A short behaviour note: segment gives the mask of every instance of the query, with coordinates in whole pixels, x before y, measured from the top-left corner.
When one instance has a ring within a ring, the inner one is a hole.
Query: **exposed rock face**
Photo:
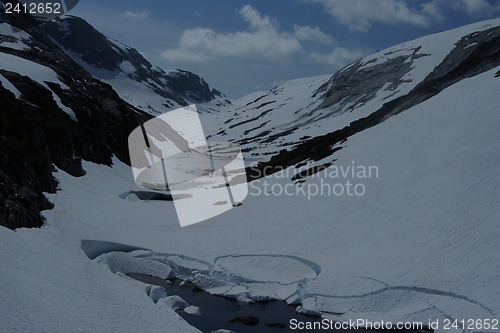
[[[302,162],[308,159],[318,161],[332,154],[341,148],[337,145],[346,142],[350,136],[379,124],[391,116],[398,114],[434,96],[446,88],[463,79],[483,73],[500,65],[500,27],[495,27],[490,29],[464,36],[438,66],[419,84],[407,94],[389,101],[369,115],[352,122],[348,126],[330,133],[309,139],[290,150],[283,150],[273,156],[266,162],[259,163],[257,168],[247,168],[247,174],[250,179],[255,179],[282,169]],[[325,97],[323,105],[327,105],[351,98],[338,84],[331,80],[329,88],[321,86],[317,93],[323,92]],[[347,80],[352,81],[359,81],[362,77],[356,78],[358,73],[353,73]],[[382,71],[389,74],[392,80],[396,80],[388,70]],[[402,68],[398,64],[397,71]],[[395,62],[400,65],[400,60]],[[356,68],[356,64],[350,66]]]
[[[210,89],[209,85],[200,77],[192,72],[180,70],[179,69],[175,72],[171,72],[169,76],[166,80],[172,87],[172,89],[185,98],[189,101],[192,101],[200,103],[212,100],[218,97],[222,97],[222,93],[214,89]]]
[[[240,146],[248,161],[263,162],[263,166],[278,166],[276,170],[310,159],[311,162],[331,155],[334,149],[350,144],[345,140],[350,136],[410,107],[424,101],[460,80],[488,70],[499,63],[494,57],[500,28],[498,18],[423,37],[384,49],[352,63],[333,75],[320,76],[287,81],[265,92],[258,92],[232,102],[233,107],[224,109],[218,114],[219,124],[210,133],[210,140],[224,140],[236,143]],[[263,173],[257,171],[252,176]]]
[[[57,182],[53,176],[54,166],[74,176],[85,175],[80,162],[83,159],[97,163],[110,165],[113,154],[124,162],[128,162],[127,137],[131,130],[148,117],[123,101],[118,96],[109,86],[92,77],[78,66],[47,37],[31,17],[23,15],[3,15],[0,20],[29,33],[32,37],[26,42],[31,47],[21,50],[0,47],[1,52],[31,61],[53,70],[65,87],[53,82],[45,82],[46,86],[18,73],[0,69],[0,74],[22,94],[18,99],[10,90],[0,84],[0,225],[13,229],[21,227],[38,227],[44,223],[39,211],[51,208],[52,204],[45,198],[42,192],[54,193],[57,188]],[[73,111],[77,120],[72,119],[54,99],[60,99],[60,103]]]
[[[316,95],[322,96],[323,101],[317,109],[322,109],[337,104],[338,106],[335,111],[342,109],[343,106],[350,105],[346,112],[354,110],[359,104],[363,104],[371,100],[384,85],[390,84],[384,89],[389,90],[395,90],[403,81],[404,75],[410,71],[412,67],[412,61],[426,55],[417,53],[420,48],[414,48],[411,55],[406,55],[393,58],[381,64],[363,67],[369,63],[363,64],[360,60],[333,75],[329,81],[317,90]],[[321,117],[326,117],[331,116],[331,114],[324,113]]]
[[[188,71],[174,70],[167,73],[159,67],[155,67],[140,54],[137,50],[110,39],[96,30],[83,19],[71,15],[44,23],[40,26],[49,36],[66,50],[72,58],[78,62],[82,60],[87,64],[97,69],[105,69],[108,75],[116,74],[121,70],[120,66],[125,62],[131,65],[127,70],[130,78],[145,85],[161,96],[180,105],[186,105],[190,103],[201,103],[210,101],[221,96],[220,92],[214,89],[210,89],[209,85],[199,76]],[[106,78],[98,75],[100,79]]]
[[[253,316],[242,316],[238,317],[235,317],[229,320],[228,321],[228,322],[233,323],[240,323],[243,325],[254,326],[258,324],[259,322],[258,318],[257,318]]]
[[[16,44],[19,40],[13,35],[0,35],[0,53],[18,59],[24,59],[55,72],[57,80],[39,81],[13,70],[0,69],[0,225],[13,229],[20,227],[36,227],[44,224],[39,212],[53,206],[44,196],[43,192],[55,193],[58,184],[53,176],[54,166],[74,176],[84,176],[81,159],[109,165],[113,155],[128,163],[127,135],[139,124],[151,116],[124,102],[110,86],[98,80],[75,62],[83,61],[94,69],[101,69],[111,73],[125,73],[130,79],[145,85],[172,105],[209,101],[221,97],[219,92],[210,88],[204,80],[193,73],[177,70],[166,72],[152,65],[135,50],[105,37],[83,20],[75,17],[69,17],[40,25],[31,16],[19,14],[6,15],[0,9],[0,20],[30,34],[30,38],[21,41],[27,48],[4,47],[1,42]],[[250,179],[260,177],[269,172],[302,163],[306,160],[318,161],[333,154],[351,136],[428,99],[462,79],[479,74],[500,65],[500,27],[465,35],[436,67],[426,70],[426,78],[397,97],[393,94],[404,82],[416,59],[429,56],[416,47],[406,49],[404,55],[391,57],[385,62],[355,62],[311,90],[309,104],[284,116],[294,120],[274,123],[273,115],[288,99],[278,102],[281,91],[275,88],[231,113],[231,117],[224,121],[218,134],[226,136],[226,131],[242,129],[235,139],[247,152],[257,146],[273,146],[259,165],[247,172]],[[340,113],[356,112],[358,106],[370,102],[381,89],[388,92],[383,104],[344,127],[330,128],[320,134],[310,131],[291,139],[292,135],[310,127],[314,130],[320,121]],[[316,171],[305,172],[304,178]],[[14,87],[18,96],[6,85]],[[0,8],[4,2],[11,0],[0,0]]]
[[[0,68],[3,83],[0,81],[0,186],[0,225],[13,229],[21,227],[39,227],[44,223],[39,211],[53,207],[42,192],[54,193],[57,189],[57,182],[53,176],[54,166],[74,176],[81,176],[85,174],[81,164],[82,159],[110,166],[113,155],[128,163],[127,137],[132,130],[151,116],[122,100],[110,86],[88,71],[93,68],[107,75],[126,74],[128,78],[144,85],[165,100],[165,106],[185,105],[191,102],[205,102],[221,97],[221,93],[209,87],[201,77],[189,72],[177,70],[167,73],[158,67],[154,67],[134,49],[107,38],[82,19],[70,16],[41,23],[29,15],[17,14],[8,15],[1,11],[0,21],[11,25],[13,33],[0,34],[0,42],[7,42],[4,47],[0,43],[0,54],[8,55],[5,59],[28,61],[23,63],[36,64],[34,71],[41,69],[55,72],[57,79],[48,80],[31,77],[31,72],[22,76],[14,67]],[[12,0],[0,0],[0,7]],[[21,47],[7,47],[11,44],[24,45]]]

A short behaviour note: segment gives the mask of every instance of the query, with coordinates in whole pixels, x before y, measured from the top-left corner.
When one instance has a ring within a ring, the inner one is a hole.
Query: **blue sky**
[[[182,1],[164,0],[80,0],[79,4],[69,13],[82,17],[104,34],[137,49],[153,64],[166,69],[185,69],[200,75],[212,86],[233,99],[257,90],[266,90],[279,83],[291,79],[332,73],[360,57],[399,43],[432,33],[457,27],[478,21],[500,16],[500,0],[263,0],[251,1],[229,0],[186,0]]]

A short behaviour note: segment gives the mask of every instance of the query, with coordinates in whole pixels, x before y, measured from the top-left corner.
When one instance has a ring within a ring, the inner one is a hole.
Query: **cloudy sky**
[[[291,79],[332,73],[360,57],[402,42],[439,31],[450,29],[474,22],[500,16],[500,0],[252,0],[186,0],[182,1],[166,0],[80,0],[80,4],[69,13],[84,18],[104,34],[137,49],[152,63],[166,69],[178,68],[191,71],[202,76],[211,85],[233,99],[257,90],[266,90],[279,83]]]

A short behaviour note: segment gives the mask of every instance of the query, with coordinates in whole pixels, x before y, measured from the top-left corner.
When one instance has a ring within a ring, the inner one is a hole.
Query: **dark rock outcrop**
[[[239,316],[241,317],[236,317],[229,320],[228,321],[228,322],[233,323],[241,323],[242,325],[253,326],[257,325],[259,322],[258,318],[257,318],[253,316]]]
[[[210,89],[209,85],[199,76],[187,71],[177,70],[167,73],[159,67],[155,67],[140,54],[137,50],[110,39],[99,32],[83,19],[69,15],[45,23],[40,26],[53,40],[63,47],[74,60],[78,61],[83,60],[86,64],[97,69],[103,69],[107,71],[107,75],[117,75],[120,71],[120,65],[125,61],[131,64],[133,68],[133,72],[126,73],[130,78],[147,86],[159,95],[180,105],[186,105],[190,103],[198,103],[207,102],[223,95],[215,89]],[[98,76],[99,80],[105,78]]]
[[[331,155],[342,147],[338,146],[347,141],[349,137],[381,123],[390,117],[405,111],[412,107],[429,99],[448,87],[463,79],[483,73],[500,65],[500,27],[495,27],[490,29],[465,36],[456,43],[455,47],[435,69],[419,84],[407,94],[390,101],[369,115],[352,122],[343,128],[330,133],[309,139],[290,150],[283,150],[271,157],[268,161],[259,163],[256,167],[247,168],[247,176],[249,180],[254,180],[307,160],[318,161]],[[327,86],[319,88],[318,93],[323,92],[327,99],[338,94],[333,91],[326,90]]]
[[[21,227],[40,227],[44,222],[40,212],[53,206],[44,196],[42,192],[54,193],[57,189],[57,182],[53,175],[56,167],[74,176],[81,176],[85,174],[81,164],[82,159],[101,164],[111,165],[113,155],[128,163],[127,136],[142,121],[150,117],[140,112],[120,99],[110,86],[95,79],[77,65],[46,36],[31,16],[19,14],[1,16],[1,20],[31,34],[32,38],[28,42],[31,49],[17,50],[0,47],[1,52],[25,59],[52,69],[67,88],[53,82],[40,83],[14,72],[0,70],[0,74],[12,84],[22,95],[18,98],[0,83],[0,225],[13,229]],[[71,109],[76,117],[75,121],[55,102],[55,94],[63,105]]]

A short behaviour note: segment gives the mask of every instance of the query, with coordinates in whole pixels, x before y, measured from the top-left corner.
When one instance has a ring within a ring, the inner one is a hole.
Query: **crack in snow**
[[[334,295],[318,293],[307,293],[308,285],[320,275],[322,269],[318,264],[300,257],[292,255],[257,254],[225,255],[216,257],[212,263],[180,254],[155,252],[147,249],[117,243],[101,241],[82,240],[82,248],[89,258],[98,262],[107,264],[113,272],[132,273],[131,269],[141,270],[141,265],[149,265],[141,271],[151,271],[151,276],[155,276],[155,266],[148,264],[152,261],[168,265],[172,271],[173,277],[188,281],[213,294],[241,300],[247,302],[275,299],[287,300],[294,303],[298,301],[302,304],[296,311],[315,313],[319,315],[331,313],[333,309],[328,308],[328,304],[322,304],[319,298],[330,299],[361,299],[394,291],[399,291],[451,298],[464,301],[480,308],[490,314],[494,318],[498,317],[491,308],[467,296],[452,292],[438,289],[415,286],[396,285],[392,286],[385,282],[370,276],[353,276],[356,278],[373,281],[384,287],[366,293],[346,295]],[[412,315],[434,310],[448,319],[454,319],[430,301],[424,301],[430,306],[405,315]],[[118,252],[126,256],[123,260],[112,255]],[[163,270],[156,275],[166,275]]]

